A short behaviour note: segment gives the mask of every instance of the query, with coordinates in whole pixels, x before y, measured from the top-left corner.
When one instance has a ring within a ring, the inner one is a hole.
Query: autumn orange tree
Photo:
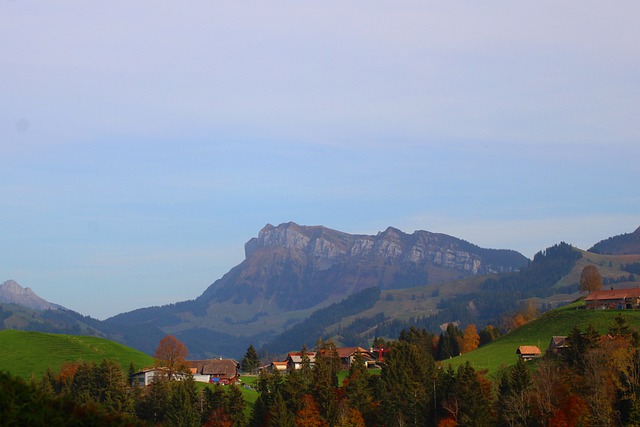
[[[465,328],[462,343],[462,347],[461,351],[463,354],[476,349],[479,345],[480,341],[480,337],[478,333],[474,324],[470,324]]]
[[[599,271],[596,266],[592,265],[588,265],[583,268],[580,279],[580,290],[591,292],[599,290],[602,288],[602,277]]]
[[[186,358],[188,354],[188,351],[186,346],[172,335],[166,335],[159,343],[154,355],[155,362],[155,366],[166,369],[169,381],[177,373],[186,371]]]
[[[307,394],[302,397],[302,409],[296,414],[294,422],[296,427],[326,427],[327,425],[326,421],[322,418],[321,418],[317,403],[311,394]]]

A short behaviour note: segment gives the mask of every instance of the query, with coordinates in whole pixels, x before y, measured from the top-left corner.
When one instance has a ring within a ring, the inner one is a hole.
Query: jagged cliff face
[[[417,231],[409,235],[391,227],[375,236],[353,235],[342,233],[322,227],[304,227],[291,223],[276,227],[268,225],[260,231],[259,236],[249,241],[245,246],[246,259],[261,250],[285,249],[292,253],[296,253],[306,258],[321,269],[342,263],[346,260],[354,261],[362,264],[374,262],[414,265],[432,264],[440,267],[453,269],[472,274],[512,271],[525,264],[527,259],[521,256],[496,265],[484,261],[479,253],[483,249],[476,247],[479,252],[471,252],[466,247],[473,246],[456,238],[440,234],[431,233],[424,231]],[[501,251],[508,254],[514,251]]]
[[[296,309],[310,307],[331,296],[342,297],[358,290],[373,286],[389,289],[438,283],[483,273],[514,271],[527,263],[527,258],[515,251],[483,249],[464,241],[447,235],[418,231],[410,235],[391,227],[375,236],[347,234],[319,226],[310,227],[290,223],[277,226],[267,225],[259,233],[258,237],[250,240],[245,246],[246,260],[208,289],[202,297],[216,301],[250,302],[257,297],[275,301],[284,309]]]

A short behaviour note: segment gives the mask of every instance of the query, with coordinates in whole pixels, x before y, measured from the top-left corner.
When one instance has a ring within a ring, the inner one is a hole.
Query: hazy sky
[[[131,309],[191,299],[245,258],[243,245],[265,225],[293,221],[303,225],[323,225],[346,232],[374,234],[392,225],[408,233],[418,229],[449,234],[485,247],[516,249],[528,257],[562,240],[584,249],[604,238],[634,231],[640,224],[640,33],[638,1],[539,1],[535,2],[491,1],[203,1],[70,1],[0,0],[0,282],[12,278],[46,299],[100,319]]]

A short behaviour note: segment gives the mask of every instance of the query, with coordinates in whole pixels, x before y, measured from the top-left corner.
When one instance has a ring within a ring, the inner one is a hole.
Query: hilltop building
[[[636,309],[640,308],[640,288],[632,288],[628,289],[615,289],[595,291],[591,292],[585,299],[586,308],[591,309]]]

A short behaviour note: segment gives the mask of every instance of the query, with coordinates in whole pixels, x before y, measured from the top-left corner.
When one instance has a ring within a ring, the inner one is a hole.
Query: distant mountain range
[[[98,321],[60,307],[34,306],[0,299],[0,328],[42,329],[53,333],[57,327],[63,331],[104,336],[151,354],[164,334],[173,334],[185,343],[193,357],[230,356],[240,357],[251,343],[276,352],[287,346],[298,348],[303,343],[287,341],[281,337],[295,336],[294,328],[312,344],[319,335],[351,342],[360,342],[378,334],[393,337],[400,328],[414,323],[437,329],[440,322],[453,321],[487,323],[504,311],[515,310],[523,299],[536,298],[539,304],[551,306],[576,297],[580,268],[589,263],[598,265],[609,285],[623,285],[629,276],[623,266],[640,261],[640,255],[618,259],[615,255],[591,254],[563,244],[542,251],[531,261],[516,251],[485,249],[449,235],[419,231],[409,234],[391,227],[375,235],[353,235],[318,226],[300,226],[292,222],[277,226],[267,225],[245,245],[245,260],[207,288],[198,299],[163,306],[143,308]],[[594,245],[594,250],[607,241],[606,253],[634,250],[626,238],[615,237]],[[11,295],[25,294],[10,280]],[[282,344],[268,347],[271,340]],[[352,295],[357,300],[344,300]]]

